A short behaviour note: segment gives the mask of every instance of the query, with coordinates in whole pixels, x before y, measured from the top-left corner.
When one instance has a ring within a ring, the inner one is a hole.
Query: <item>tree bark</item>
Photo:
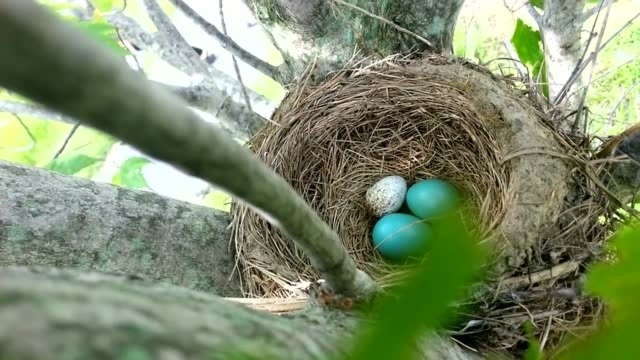
[[[107,272],[121,272],[230,297],[240,295],[238,279],[233,273],[234,261],[228,247],[229,232],[227,213],[166,198],[147,192],[129,190],[78,178],[61,175],[44,170],[0,162],[0,266],[17,265],[35,265]]]
[[[283,55],[291,71],[291,77],[299,75],[312,63],[316,64],[317,73],[321,75],[340,68],[356,56],[368,56],[383,57],[393,54],[414,51],[450,52],[452,48],[453,33],[457,17],[464,1],[460,0],[440,1],[435,0],[421,1],[406,0],[385,2],[366,0],[347,1],[339,0],[318,0],[302,2],[287,0],[246,0]]]
[[[69,271],[11,267],[0,270],[0,357],[6,359],[180,359],[339,359],[348,354],[350,343],[368,321],[356,312],[338,312],[314,306],[296,314],[280,316],[259,312],[209,294],[124,277]],[[419,354],[431,360],[464,360],[477,358],[450,342],[433,335],[416,348]]]

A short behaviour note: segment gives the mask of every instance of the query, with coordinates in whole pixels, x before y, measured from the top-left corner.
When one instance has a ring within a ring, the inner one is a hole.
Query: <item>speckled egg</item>
[[[422,255],[427,248],[433,234],[431,226],[427,222],[412,215],[395,213],[384,216],[377,221],[372,231],[372,238],[375,249],[385,258],[391,260],[404,260],[408,258]]]
[[[408,190],[406,196],[406,201],[409,208],[413,214],[422,219],[433,220],[449,214],[458,207],[460,201],[460,197],[456,188],[448,182],[438,179],[429,179],[420,181],[411,186]]]
[[[379,217],[395,212],[400,209],[404,201],[407,189],[407,183],[401,176],[388,176],[381,179],[369,188],[366,194],[366,202],[373,214]]]

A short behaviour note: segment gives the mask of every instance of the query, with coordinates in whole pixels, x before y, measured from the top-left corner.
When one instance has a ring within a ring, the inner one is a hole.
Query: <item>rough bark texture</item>
[[[542,20],[542,31],[549,86],[549,94],[551,99],[555,98],[572,75],[582,55],[581,33],[584,22],[583,12],[585,5],[585,0],[546,0],[544,4],[544,12]],[[569,111],[574,110],[578,105],[578,95],[573,95],[566,98],[563,104]],[[577,81],[575,85],[580,86],[581,82]]]
[[[383,57],[395,53],[415,50],[422,51],[426,50],[438,52],[451,50],[455,23],[464,0],[440,1],[435,0],[423,1],[391,1],[351,0],[346,2],[362,9],[370,14],[346,5],[342,0],[321,1],[259,0],[246,0],[283,54],[293,74],[298,75],[311,63],[315,62],[320,75],[341,67],[354,57],[356,51],[361,55]],[[385,19],[426,39],[432,46],[426,44],[415,36],[399,30],[377,18],[374,18],[371,14]]]
[[[36,265],[141,275],[146,278],[226,296],[240,296],[239,285],[236,276],[231,277],[234,263],[228,248],[227,214],[222,212],[165,198],[148,192],[134,191],[41,170],[0,162],[0,266],[17,265]]]
[[[349,343],[362,327],[364,321],[356,313],[331,311],[313,307],[294,315],[278,316],[259,312],[208,294],[122,277],[54,270],[18,268],[5,268],[0,270],[0,359],[79,359],[159,359],[168,360],[195,359],[340,359],[347,353]],[[432,337],[416,350],[431,360],[464,360],[476,358],[454,344],[436,337]]]

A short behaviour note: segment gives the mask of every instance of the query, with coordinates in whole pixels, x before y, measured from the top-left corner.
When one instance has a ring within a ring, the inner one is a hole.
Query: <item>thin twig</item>
[[[66,148],[70,140],[73,136],[80,126],[80,123],[76,123],[66,137],[61,147],[60,148],[56,153],[52,159],[52,161],[55,161],[62,153]]]
[[[601,50],[603,49],[624,30],[634,22],[634,20],[640,16],[640,12],[639,12],[631,18],[604,42],[600,49]]]
[[[246,88],[243,82],[237,60],[235,55],[231,54],[232,60],[237,78],[240,85],[243,96],[246,104],[249,111],[253,111],[252,108],[250,99],[247,93]],[[221,26],[224,34],[228,39],[228,34],[225,21],[223,0],[219,0],[219,10],[221,22]],[[227,45],[226,43],[223,43],[223,47],[226,49]]]
[[[587,53],[595,32],[595,28],[597,24],[600,15],[600,11],[605,0],[601,0],[601,1],[597,6],[598,10],[596,18],[594,22],[590,31],[590,35],[585,46],[582,54],[576,65],[569,78],[560,91],[553,100],[554,105],[556,106],[560,104],[573,84],[579,77],[586,66],[586,65],[591,59],[592,53],[589,59],[585,60],[585,57]]]
[[[587,20],[598,12],[600,7],[601,6],[597,5],[585,11],[581,14],[580,21],[581,22],[583,23],[587,21]]]
[[[572,132],[574,132],[581,122],[584,104],[585,104],[586,98],[595,69],[596,64],[598,55],[601,49],[601,46],[611,9],[612,0],[605,0],[607,8],[596,44],[596,49],[593,54],[592,66],[586,86],[581,96],[579,105],[577,109],[578,110],[575,121],[572,127]],[[583,133],[587,133],[587,122],[585,121],[582,128]]]
[[[640,80],[638,80],[622,95],[610,113],[608,120],[608,124],[612,124],[613,120],[614,117],[618,109],[626,97],[639,85],[640,85]]]
[[[133,59],[136,64],[137,70],[143,73],[145,73],[136,55],[135,55],[132,50],[131,55]],[[116,27],[116,34],[120,42],[121,42],[125,47],[127,43],[126,42],[122,36],[121,31],[120,29]]]
[[[555,266],[551,268],[534,273],[506,279],[499,283],[499,287],[513,288],[517,288],[525,286],[529,286],[534,284],[563,276],[576,271],[582,263],[579,261],[569,261]]]
[[[24,122],[20,116],[14,113],[11,113],[12,116],[16,118],[16,119],[27,133],[31,141],[31,142],[28,146],[24,146],[17,149],[15,148],[4,147],[0,147],[0,149],[6,151],[8,150],[12,152],[20,152],[29,150],[33,148],[36,142],[36,139],[32,133],[29,128]]]
[[[210,35],[214,37],[223,44],[228,45],[228,51],[235,55],[249,65],[262,72],[266,75],[274,79],[279,80],[280,76],[278,68],[258,58],[243,48],[229,37],[224,34],[195,11],[187,4],[182,0],[168,0],[176,7],[199,25]]]
[[[342,0],[329,0],[342,5],[348,7],[359,12],[361,12],[384,23],[389,25],[401,32],[408,34],[416,38],[430,47],[433,47],[432,43],[425,38],[390,21],[372,13],[355,5],[346,2]]]
[[[596,83],[600,80],[606,77],[615,73],[624,67],[640,59],[640,56],[638,56],[628,60],[621,64],[602,73],[598,76],[596,78],[592,79],[592,84]],[[584,89],[585,85],[583,85],[573,90],[569,93],[569,96],[572,96],[579,91],[583,89]]]
[[[261,311],[264,311],[276,314],[281,314],[290,313],[301,310],[307,305],[309,301],[308,298],[232,298],[226,297],[225,300],[241,304],[250,308]]]

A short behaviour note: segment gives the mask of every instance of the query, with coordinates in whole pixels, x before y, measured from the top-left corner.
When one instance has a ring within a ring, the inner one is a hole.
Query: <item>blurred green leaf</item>
[[[79,155],[63,156],[58,158],[49,163],[46,167],[47,169],[61,173],[67,175],[72,175],[98,162],[102,161],[102,159],[95,158],[82,154],[77,154]]]
[[[540,342],[533,336],[533,325],[529,320],[525,324],[525,331],[527,335],[529,342],[529,346],[526,351],[524,355],[524,360],[543,360],[543,355]]]
[[[453,319],[453,303],[465,296],[466,291],[479,276],[481,267],[485,258],[485,252],[476,239],[468,234],[460,218],[454,217],[433,224],[437,237],[432,243],[432,247],[424,262],[414,270],[407,281],[391,290],[389,295],[381,299],[373,314],[373,324],[365,329],[356,341],[353,355],[348,359],[411,359],[415,341],[430,331],[437,331]]]
[[[535,7],[540,9],[543,10],[544,8],[544,0],[529,0],[529,3]]]
[[[607,322],[592,334],[572,343],[561,359],[635,359],[640,358],[640,349],[637,345],[636,331],[640,320],[640,224],[636,222],[620,230],[614,237],[610,243],[611,249],[615,254],[615,260],[598,264],[592,267],[587,274],[585,289],[590,295],[597,296],[603,299],[607,305]]]
[[[119,171],[114,175],[112,180],[113,184],[135,189],[145,188],[148,185],[142,173],[142,168],[147,164],[151,162],[148,159],[140,157],[133,157],[126,160],[119,169]]]

